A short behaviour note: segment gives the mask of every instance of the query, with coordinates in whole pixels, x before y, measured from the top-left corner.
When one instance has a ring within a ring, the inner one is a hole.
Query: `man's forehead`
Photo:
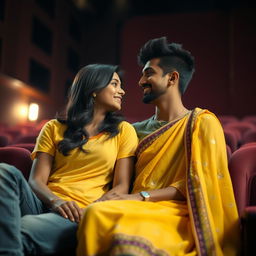
[[[152,59],[148,61],[147,62],[144,67],[142,71],[143,72],[147,71],[145,70],[153,69],[159,66],[158,65],[158,64],[160,60],[157,58],[153,58],[155,59]]]

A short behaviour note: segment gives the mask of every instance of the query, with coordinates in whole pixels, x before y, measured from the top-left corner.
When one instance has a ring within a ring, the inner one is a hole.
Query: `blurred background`
[[[122,111],[128,121],[134,122],[150,117],[154,110],[152,106],[143,104],[141,100],[142,93],[137,84],[142,70],[137,63],[137,55],[140,48],[147,40],[156,37],[167,36],[169,41],[180,43],[195,56],[196,64],[196,72],[187,91],[184,96],[184,103],[189,108],[200,107],[209,109],[219,115],[230,115],[240,118],[250,115],[256,115],[255,103],[256,99],[255,63],[256,59],[256,8],[255,1],[229,0],[181,0],[177,1],[167,0],[0,0],[0,123],[7,126],[27,124],[40,126],[44,121],[55,117],[56,112],[62,111],[66,103],[66,96],[75,74],[81,67],[90,63],[107,63],[120,65],[125,72],[124,79],[124,86],[126,93]]]

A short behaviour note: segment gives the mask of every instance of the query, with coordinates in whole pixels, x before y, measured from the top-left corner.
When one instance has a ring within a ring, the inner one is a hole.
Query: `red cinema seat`
[[[24,148],[14,147],[6,146],[8,147],[4,147],[0,148],[0,162],[6,163],[12,165],[13,165],[21,171],[26,179],[28,179],[32,164],[32,160],[30,156],[30,151]]]
[[[256,255],[256,243],[254,242],[255,238],[256,222],[256,145],[242,147],[234,152],[231,157],[229,163],[229,168],[230,174],[232,181],[237,205],[239,214],[241,218],[242,234],[242,246],[244,255]]]

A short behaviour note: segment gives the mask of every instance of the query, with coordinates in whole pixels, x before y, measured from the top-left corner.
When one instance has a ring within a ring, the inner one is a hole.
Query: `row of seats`
[[[11,126],[4,124],[0,124],[0,147],[1,147],[13,144],[26,143],[35,143],[38,135],[40,131],[43,126],[48,120],[43,120],[37,124],[33,124],[29,123],[16,125],[15,126]]]
[[[241,222],[242,255],[256,255],[256,246],[254,236],[256,228],[256,150],[256,116],[248,116],[242,119],[239,119],[234,116],[218,116],[219,119],[223,127],[227,148],[228,159],[229,165],[229,169],[234,191],[236,201]]]
[[[246,143],[256,142],[256,115],[254,116],[248,116],[241,119],[236,118],[238,117],[232,116],[218,116],[219,119],[223,127],[226,143],[230,148],[232,153],[234,152],[243,145],[248,144]]]
[[[233,115],[218,115],[218,118],[223,125],[233,122],[247,122],[252,123],[256,125],[256,115],[249,115],[242,118],[238,118],[237,116]]]
[[[250,118],[253,120],[248,123],[243,120],[243,121],[230,117],[225,122],[220,118],[223,128],[226,141],[229,166],[230,174],[233,186],[239,214],[241,221],[241,230],[243,246],[243,255],[256,255],[256,245],[254,242],[254,232],[256,229],[256,157],[255,159],[256,151],[256,119]],[[5,162],[14,165],[22,171],[26,179],[28,179],[30,170],[32,165],[32,161],[29,154],[32,152],[37,134],[32,135],[27,134],[22,138],[29,138],[29,136],[35,136],[33,141],[25,140],[25,142],[17,139],[22,137],[16,137],[16,141],[21,143],[10,144],[0,147],[0,162]]]
[[[43,126],[48,120],[44,120],[39,123],[35,125],[29,124],[22,124],[14,126],[9,126],[2,124],[0,124],[0,148],[8,146],[9,147],[15,147],[24,148],[32,152],[34,148],[36,141],[37,138],[40,131]]]
[[[255,159],[256,151],[256,142],[252,143],[249,143],[241,147],[233,153],[231,155],[229,159],[229,168],[239,214],[241,221],[241,230],[243,245],[243,255],[256,255],[256,245],[253,241],[256,228],[256,157]],[[0,162],[4,162],[15,166],[22,171],[26,179],[28,179],[30,170],[32,165],[32,161],[30,157],[30,151],[24,148],[7,146],[0,148]]]
[[[243,255],[256,255],[255,233],[256,227],[256,156],[256,142],[252,142],[244,145],[234,152],[231,156],[229,160],[229,169],[234,191],[236,201],[241,222],[241,235],[242,241]]]

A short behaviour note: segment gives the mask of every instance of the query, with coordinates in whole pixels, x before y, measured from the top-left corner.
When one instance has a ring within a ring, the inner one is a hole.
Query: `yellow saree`
[[[174,186],[184,194],[186,201],[162,201],[158,202],[124,201],[108,201],[96,203],[89,206],[86,211],[83,219],[79,225],[77,256],[108,255],[164,256],[171,255],[205,255],[230,256],[239,254],[239,221],[228,170],[225,142],[222,129],[217,119],[212,113],[197,108],[190,114],[177,121],[168,123],[146,137],[140,142],[137,152],[136,175],[133,189],[133,193],[145,190],[161,189],[170,186]]]

